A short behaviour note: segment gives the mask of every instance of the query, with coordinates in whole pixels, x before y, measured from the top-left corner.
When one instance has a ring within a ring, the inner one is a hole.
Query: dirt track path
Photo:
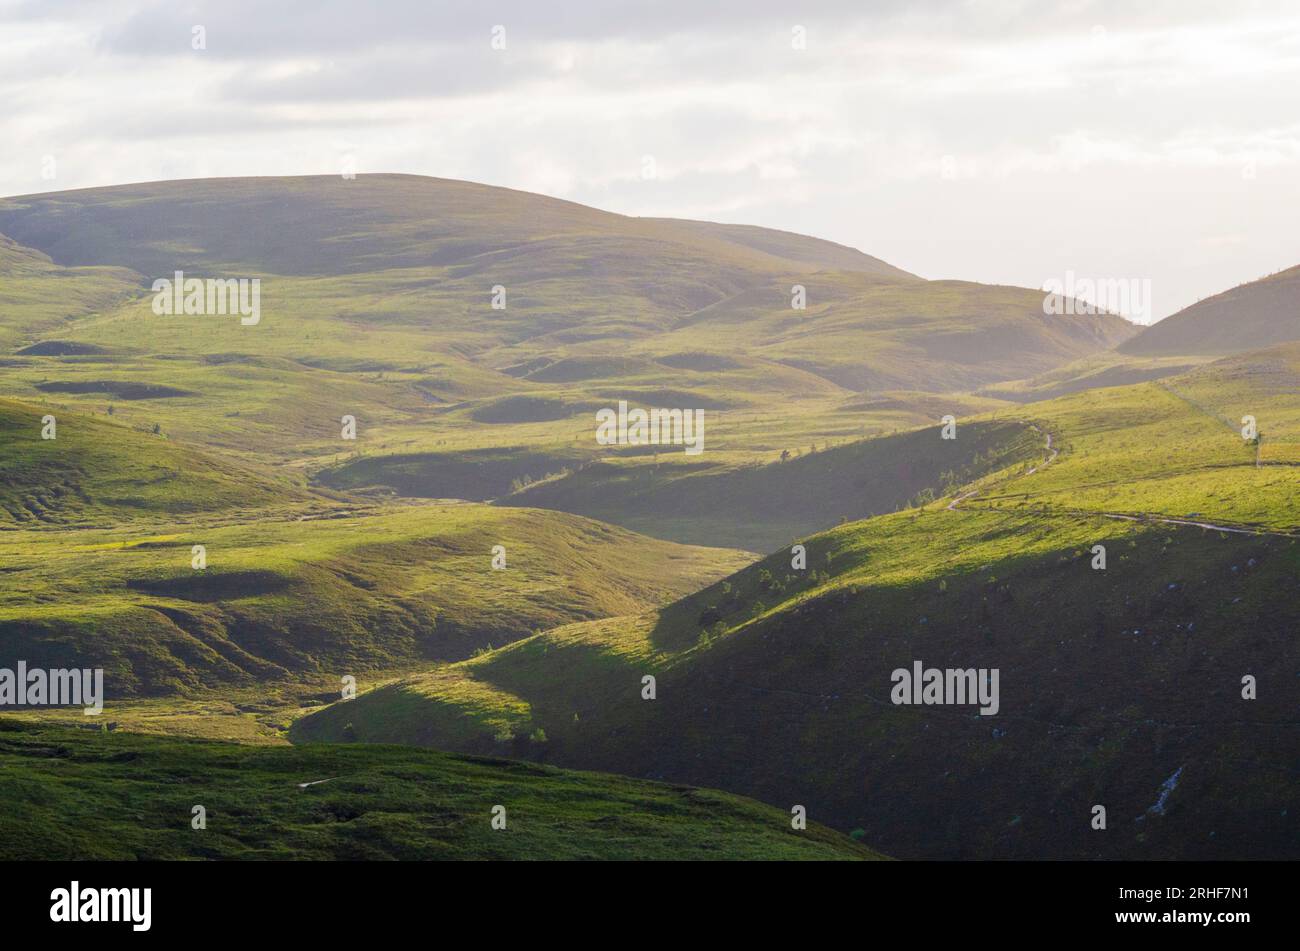
[[[1294,538],[1300,537],[1300,533],[1276,531],[1239,526],[1225,525],[1185,518],[1180,518],[1153,513],[1122,513],[1088,510],[1063,509],[1058,514],[1074,516],[1088,516],[1133,522],[1152,522],[1185,526],[1243,535]],[[1043,461],[1026,471],[1023,476],[1032,475],[1056,460],[1060,451],[1054,447],[1052,433],[1044,433],[1046,440],[1045,449],[1049,454]],[[961,503],[979,494],[979,490],[970,490],[955,497],[945,508],[949,511],[955,511]],[[1044,432],[1038,426],[1034,425],[1033,430]]]
[[[1029,469],[1023,474],[1026,476],[1034,474],[1055,460],[1059,456],[1059,451],[1053,447],[1053,438],[1051,433],[1045,433],[1046,441],[1046,449],[1049,454],[1042,462]],[[970,490],[954,498],[945,508],[949,511],[955,511],[960,503],[978,494],[980,490]],[[1031,424],[1031,428],[1039,432],[1044,432],[1036,425]]]

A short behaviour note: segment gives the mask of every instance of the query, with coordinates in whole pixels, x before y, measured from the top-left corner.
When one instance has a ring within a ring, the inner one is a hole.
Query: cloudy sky
[[[1150,280],[1156,319],[1216,291],[1300,263],[1300,4],[1179,0],[1033,3],[1020,0],[801,2],[768,0],[519,2],[411,0],[358,2],[0,0],[0,196],[162,179],[228,176],[394,171],[467,179],[544,193],[623,213],[743,222],[803,232],[849,244],[921,275],[1034,286],[1075,277]]]

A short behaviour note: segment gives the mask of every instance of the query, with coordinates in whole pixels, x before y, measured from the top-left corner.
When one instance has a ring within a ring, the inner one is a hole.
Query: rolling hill
[[[871,860],[883,857],[814,821],[798,833],[791,829],[789,812],[716,791],[501,761],[390,747],[264,747],[35,727],[0,720],[0,857],[7,861],[54,860],[423,860],[554,859]],[[490,825],[496,804],[505,808],[506,827],[494,830]],[[196,804],[204,806],[204,829],[191,828]]]
[[[954,389],[1042,370],[1119,343],[1134,331],[1126,321],[1113,317],[1045,317],[1039,291],[954,282],[926,282],[852,249],[811,238],[756,228],[620,216],[553,199],[475,184],[397,175],[375,175],[349,181],[332,177],[168,182],[0,199],[0,231],[66,265],[117,265],[154,279],[181,270],[197,276],[261,277],[267,318],[256,334],[258,352],[304,361],[325,356],[344,343],[347,356],[412,370],[426,352],[452,352],[489,371],[540,359],[625,356],[633,342],[642,354],[692,352],[732,355],[739,350],[858,389],[888,381],[915,383],[921,366],[926,388]],[[85,327],[86,342],[137,347],[146,325],[152,346],[175,353],[216,352],[223,334],[192,336],[194,319],[149,318],[145,301],[121,317]],[[807,286],[808,308],[791,310],[793,284]],[[252,343],[252,336],[224,333],[225,350]],[[507,289],[506,307],[491,308],[492,287]]]
[[[62,267],[53,263],[49,256],[18,243],[0,233],[0,346],[9,349],[21,343],[32,333],[55,332],[71,321],[111,308],[139,292],[140,277],[128,269],[117,267]]]
[[[800,266],[802,270],[841,269],[897,280],[920,280],[862,252],[819,239],[766,229],[669,219],[635,219],[544,196],[474,183],[407,175],[363,175],[351,181],[334,176],[169,181],[7,198],[0,207],[0,231],[69,265],[110,264],[157,276],[173,269],[247,269],[283,275],[334,274],[473,262],[488,254],[517,258],[526,249],[534,269],[557,238],[580,240],[599,237],[641,244],[677,245],[738,266]]]
[[[366,677],[378,670],[436,658],[457,659],[567,621],[623,614],[670,600],[747,562],[735,551],[682,547],[561,513],[458,504],[363,506],[322,505],[136,523],[97,528],[0,531],[0,656],[11,668],[17,659],[48,667],[103,667],[109,697],[155,696],[321,675]],[[494,546],[504,548],[505,568],[493,569]],[[205,567],[194,568],[194,545],[204,546]]]
[[[51,833],[58,847],[103,857],[868,857],[845,834],[904,858],[1284,858],[1300,854],[1295,815],[1300,547],[1300,334],[1294,334],[1294,270],[1220,296],[1141,332],[1117,316],[1044,316],[1041,290],[919,278],[850,247],[766,228],[618,215],[504,188],[403,175],[159,182],[0,200],[0,632],[0,666],[104,667],[116,732],[66,731],[77,711],[26,711],[0,719],[0,770],[24,784],[0,805],[1,824],[45,829],[84,791],[87,833]],[[890,672],[915,663],[1000,670],[1000,713],[890,703]],[[153,314],[149,285],[174,273],[260,280],[261,319]],[[703,411],[706,449],[596,443],[596,412],[620,404]],[[498,789],[517,796],[541,827],[526,841],[494,838],[474,823]],[[186,803],[209,776],[218,797],[212,838],[191,837]],[[837,833],[791,834],[787,810],[796,802]],[[507,764],[386,746],[391,742],[531,762]],[[326,706],[343,675],[357,676],[360,697]],[[256,744],[295,741],[296,750],[183,740],[186,733]],[[1108,833],[1088,828],[1096,803],[1111,810]],[[58,417],[58,440],[39,438],[44,415]],[[941,440],[936,423],[956,416],[957,439]],[[1242,677],[1256,677],[1259,699],[1242,698]]]
[[[1300,340],[1300,265],[1210,297],[1160,321],[1123,343],[1118,348],[1122,353],[1145,357],[1180,355],[1222,356]]]
[[[137,517],[176,520],[204,512],[235,516],[239,512],[308,501],[309,496],[300,483],[172,442],[163,435],[72,412],[50,405],[36,405],[0,399],[0,500],[0,527],[92,523],[103,526]],[[53,416],[52,430],[44,421]]]
[[[1300,402],[1278,385],[1284,374],[1245,373],[1245,360],[1202,368],[1169,389],[1153,383],[1087,392],[1032,406],[1034,424],[1053,439],[1035,465],[1011,464],[921,509],[858,521],[806,538],[807,569],[795,570],[787,548],[656,613],[562,627],[466,661],[415,675],[296,721],[290,735],[302,742],[347,738],[516,755],[673,781],[720,783],[771,803],[807,798],[827,821],[903,858],[1144,858],[1285,857],[1300,848],[1300,830],[1289,806],[1300,787],[1293,765],[1300,750],[1300,723],[1295,720],[1300,519],[1294,467],[1258,465],[1254,448],[1202,401],[1218,393],[1227,412],[1257,404],[1280,432],[1291,430]],[[985,718],[971,708],[897,706],[890,702],[891,670],[925,665],[1000,669],[1002,692],[999,714]],[[1106,835],[1088,826],[1092,805],[1105,804],[1113,819]],[[645,675],[657,677],[657,698],[641,699]],[[1091,567],[1099,543],[1110,555],[1104,571]],[[1242,677],[1259,683],[1258,699],[1243,698]],[[543,748],[521,740],[539,728],[549,737]],[[1236,367],[1237,393],[1217,379]],[[1266,350],[1269,365],[1291,366]]]
[[[775,557],[656,616],[563,627],[477,659],[409,679],[296,721],[295,741],[397,742],[529,758],[679,782],[713,781],[772,803],[807,800],[816,816],[903,858],[1147,858],[1282,857],[1296,853],[1298,828],[1288,811],[1298,786],[1292,765],[1300,745],[1294,713],[1297,549],[1288,540],[1222,538],[1190,528],[1128,528],[1080,519],[1048,528],[1022,517],[933,513],[908,526],[905,515],[873,520],[810,539],[809,550],[831,578],[818,584],[795,581],[786,556]],[[999,713],[986,719],[971,709],[891,705],[891,671],[918,661],[938,666],[999,668],[1002,687]],[[1149,813],[1164,782],[1183,769],[1183,783],[1162,816]],[[1115,553],[1109,573],[1091,572],[1089,550],[1099,542]],[[1089,829],[1091,806],[1103,803],[1113,818],[1108,836]],[[1260,700],[1240,698],[1243,674],[1259,677]],[[642,677],[657,676],[657,699],[642,700]],[[525,738],[541,729],[549,741],[540,747]]]
[[[1014,462],[1038,458],[1041,440],[1027,424],[1010,421],[974,423],[961,428],[959,439],[942,440],[936,427],[860,440],[765,464],[682,461],[669,457],[655,466],[594,461],[561,476],[528,485],[502,499],[502,503],[574,512],[659,537],[690,544],[724,544],[762,552],[844,521],[854,521],[929,500]]]

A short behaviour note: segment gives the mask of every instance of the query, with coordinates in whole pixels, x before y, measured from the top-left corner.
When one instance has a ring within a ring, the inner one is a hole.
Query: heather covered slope
[[[243,179],[158,183],[0,200],[0,230],[66,264],[118,264],[152,279],[180,269],[194,275],[264,277],[266,319],[256,335],[232,336],[224,349],[255,345],[260,353],[311,363],[346,341],[348,356],[411,372],[424,352],[455,352],[486,371],[533,360],[637,354],[741,353],[819,374],[849,388],[914,383],[922,366],[926,389],[953,389],[1037,371],[1112,346],[1132,333],[1131,325],[1115,317],[1046,318],[1040,292],[953,282],[927,282],[845,247],[788,233],[706,223],[627,218],[544,197],[468,183],[394,175],[357,178]],[[148,325],[152,339],[172,353],[217,352],[207,335],[189,340],[194,319],[150,320],[133,310],[127,327],[118,320],[86,327],[87,341],[131,346],[137,324]],[[808,310],[791,310],[791,286],[807,287]],[[491,308],[491,288],[506,287],[507,308]],[[860,362],[847,357],[850,344],[863,351]]]
[[[1157,323],[1119,346],[1120,352],[1137,356],[1199,355],[1222,356],[1300,340],[1300,265],[1234,288],[1201,301]]]

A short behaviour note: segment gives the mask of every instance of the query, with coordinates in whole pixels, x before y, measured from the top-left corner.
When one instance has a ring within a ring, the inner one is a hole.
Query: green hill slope
[[[411,368],[429,350],[461,354],[480,367],[498,369],[545,358],[626,356],[630,340],[640,352],[733,354],[738,350],[818,374],[855,389],[885,384],[943,391],[1025,375],[1113,346],[1134,331],[1120,317],[1050,318],[1042,314],[1042,292],[953,282],[927,282],[840,245],[766,229],[620,216],[545,197],[468,183],[398,175],[374,175],[350,181],[332,177],[166,182],[20,197],[0,201],[0,230],[66,264],[96,263],[129,266],[151,280],[181,269],[194,276],[261,276],[265,317],[256,334],[258,352],[304,361],[337,355]],[[222,328],[194,337],[194,318],[148,318],[143,300],[124,319],[87,328],[86,341],[127,347],[146,325],[153,346],[176,353],[236,351],[252,337]],[[791,287],[807,287],[808,310],[791,310]],[[491,308],[492,287],[507,288],[507,307]]]
[[[8,348],[16,345],[32,334],[57,333],[67,321],[111,308],[126,298],[139,292],[142,279],[135,273],[121,267],[62,267],[53,263],[48,256],[0,234],[0,348]]]
[[[844,521],[893,511],[913,502],[925,501],[1010,464],[1039,458],[1041,439],[1026,423],[1013,422],[980,422],[962,427],[958,440],[942,440],[938,427],[863,440],[764,465],[741,465],[668,458],[653,466],[595,461],[561,477],[529,486],[505,498],[504,503],[570,511],[664,538],[694,544],[726,544],[762,552]]]
[[[303,692],[356,675],[362,695],[297,720],[294,740],[424,745],[729,789],[770,802],[787,838],[789,806],[903,857],[1276,858],[1300,855],[1295,815],[1300,547],[1300,343],[1287,345],[1285,274],[1240,307],[1240,355],[1198,315],[1141,334],[1184,335],[1156,354],[1121,348],[1137,331],[1120,318],[1044,316],[1040,290],[920,279],[850,248],[770,229],[620,216],[524,193],[408,175],[158,183],[0,200],[0,300],[0,438],[0,666],[103,667],[112,702],[133,701],[129,727],[168,716],[176,734],[235,692],[228,734],[274,738]],[[31,759],[135,769],[141,785],[117,788],[125,773],[83,773],[84,781],[138,803],[176,768],[265,779],[261,754],[225,748],[210,767],[195,750],[85,734],[34,739],[11,773],[34,778]],[[261,799],[287,830],[273,855],[427,855],[421,817],[394,819],[363,778],[319,808],[350,830],[328,830]],[[153,315],[147,286],[181,268],[191,275],[261,279],[262,320]],[[618,404],[705,410],[707,452],[595,444],[594,412]],[[891,671],[913,664],[999,669],[1000,713],[890,703]],[[359,747],[281,752],[329,782],[290,793],[330,794],[333,768],[410,779],[424,754]],[[636,838],[667,855],[664,827],[632,824],[622,847],[560,822],[601,791],[559,792],[544,852],[625,856]],[[189,856],[190,842],[143,832],[122,850]],[[69,790],[33,785],[17,798],[21,825],[53,821],[32,804]],[[454,835],[437,846],[457,855],[506,854]],[[213,854],[246,854],[266,831],[222,841]],[[115,856],[111,823],[83,843]],[[941,442],[933,422],[956,414],[959,439]],[[774,552],[754,565],[743,550],[688,547],[677,540]],[[1106,835],[1088,827],[1096,803],[1111,810]],[[39,439],[44,414],[58,416],[58,440]],[[1258,700],[1241,699],[1245,675],[1258,678]],[[1110,554],[1105,572],[1089,566],[1096,544]],[[1260,439],[1241,438],[1242,417],[1257,419]],[[807,567],[792,567],[792,542],[807,546]],[[356,417],[357,440],[342,439],[342,417]],[[491,774],[476,772],[464,786],[494,788]],[[791,308],[794,284],[807,290],[807,309]],[[191,567],[193,545],[206,546],[207,567]],[[481,808],[461,798],[455,824]]]
[[[1061,459],[1032,476],[1008,482],[963,503],[968,507],[992,507],[1007,510],[1035,509],[1055,513],[1089,512],[1131,517],[1163,517],[1274,531],[1290,531],[1300,524],[1300,505],[1296,495],[1300,440],[1300,345],[1288,345],[1212,362],[1188,373],[1137,386],[1083,392],[1050,402],[1031,404],[1036,418],[1055,436]],[[1242,439],[1242,419],[1254,416],[1262,441]]]
[[[1242,285],[1201,301],[1157,323],[1119,346],[1121,352],[1139,356],[1192,355],[1220,356],[1263,348],[1300,339],[1300,265],[1262,279]]]
[[[744,225],[733,225],[676,219],[645,219],[650,222],[679,227],[684,231],[694,235],[704,235],[730,243],[754,249],[787,261],[804,263],[819,269],[852,271],[895,280],[920,280],[916,276],[857,250],[825,240],[783,231]]]
[[[338,176],[218,179],[159,182],[23,196],[0,201],[0,230],[68,265],[116,264],[150,275],[166,275],[171,269],[247,269],[284,275],[333,274],[460,263],[482,258],[487,252],[514,259],[526,248],[530,259],[520,265],[535,268],[556,238],[583,239],[602,237],[693,248],[725,262],[839,267],[907,281],[917,278],[857,251],[812,238],[764,229],[675,220],[631,218],[544,196],[475,183],[386,173],[345,180]]]
[[[418,506],[319,507],[254,513],[247,517],[70,531],[44,530],[0,532],[0,667],[25,660],[33,667],[103,667],[109,697],[152,696],[310,675],[354,676],[431,659],[459,659],[557,624],[638,611],[664,603],[739,567],[748,559],[733,551],[676,546],[561,513],[431,504]],[[206,568],[193,568],[193,545],[206,546]],[[507,567],[493,570],[493,547],[503,546]]]
[[[687,782],[710,782],[775,803],[808,799],[826,820],[902,857],[1140,858],[1293,857],[1300,848],[1300,830],[1289,806],[1300,791],[1294,764],[1300,745],[1294,702],[1300,608],[1300,477],[1292,465],[1257,465],[1255,450],[1201,403],[1218,392],[1234,414],[1244,399],[1286,432],[1300,406],[1262,366],[1284,358],[1272,352],[1226,391],[1216,376],[1232,368],[1217,364],[1189,375],[1182,395],[1155,384],[1094,391],[1032,406],[1033,419],[1054,441],[1038,466],[1011,466],[921,510],[855,522],[807,539],[808,569],[794,570],[786,549],[657,613],[563,627],[461,663],[436,668],[297,721],[291,734],[299,741],[339,738],[345,720],[357,740],[409,742],[470,751],[504,750],[553,762]],[[999,669],[1002,695],[998,715],[983,718],[972,707],[898,706],[891,702],[892,670],[925,666]],[[1088,825],[1093,804],[1105,804],[1112,819],[1105,835]],[[642,676],[657,677],[657,699],[642,700]],[[1106,570],[1092,569],[1094,545],[1108,550]],[[1242,677],[1258,683],[1258,699],[1242,698]],[[541,748],[523,739],[539,728],[549,739]]]
[[[181,519],[219,511],[227,515],[268,506],[304,502],[309,496],[300,483],[178,445],[159,435],[47,405],[37,405],[0,399],[0,511],[0,527],[93,522],[104,526],[114,519],[141,517]],[[52,439],[43,438],[46,416],[54,416]]]
[[[1089,356],[1027,379],[995,384],[978,391],[981,396],[1021,403],[1041,401],[1086,390],[1130,385],[1164,378],[1184,373],[1214,358],[1209,356],[1199,357],[1179,356],[1146,358],[1127,355],[1116,350]]]
[[[595,462],[654,463],[650,456],[604,452],[594,441],[593,411],[625,400],[644,405],[705,409],[709,414],[709,457],[722,473],[775,461],[781,453],[924,425],[951,411],[964,415],[994,405],[953,391],[1016,378],[1104,351],[1134,332],[1122,319],[1046,317],[1039,291],[919,279],[853,249],[783,231],[701,222],[630,218],[522,192],[410,175],[158,182],[0,200],[0,227],[28,246],[12,254],[80,266],[88,262],[133,268],[137,295],[95,314],[74,302],[58,305],[58,328],[25,320],[0,377],[0,397],[100,416],[112,405],[115,421],[331,490],[481,500],[502,498],[520,485]],[[225,318],[154,315],[147,286],[179,269],[194,277],[255,277],[262,281],[261,320],[253,327]],[[753,545],[829,523],[825,519],[889,509],[932,485],[929,479],[904,478],[881,493],[854,493],[861,503],[788,519],[768,534],[727,536],[732,544]],[[357,420],[356,442],[339,439],[344,416]],[[790,307],[795,283],[807,288],[807,310]],[[599,511],[608,518],[618,504],[602,487]],[[740,496],[754,504],[757,489],[742,472]],[[653,487],[658,471],[647,468],[629,481]],[[492,287],[506,288],[508,307],[492,308]],[[626,524],[651,525],[636,512]]]
[[[883,857],[812,821],[803,832],[791,831],[789,812],[720,792],[526,764],[388,747],[264,747],[30,727],[0,720],[0,856],[5,860],[327,860],[390,859],[413,860],[554,859],[869,860]],[[505,807],[506,828],[493,830],[490,824],[494,805]],[[206,828],[191,828],[194,805],[204,806]]]
[[[835,530],[810,542],[810,553],[831,577],[819,582],[796,581],[783,554],[650,618],[604,621],[557,629],[478,659],[409,679],[299,720],[291,735],[301,741],[354,738],[537,757],[550,762],[685,782],[714,782],[769,802],[808,801],[813,813],[902,857],[1198,858],[1295,855],[1297,828],[1287,810],[1300,788],[1291,767],[1300,742],[1294,711],[1299,555],[1290,540],[1224,538],[1196,529],[1133,528],[1081,519],[1063,525],[992,513],[934,512],[921,517],[891,516]],[[999,715],[981,718],[973,708],[893,706],[891,672],[919,660],[928,666],[1000,669]],[[1183,784],[1164,816],[1146,816],[1166,779],[1183,767]],[[1093,804],[1105,804],[1112,817],[1110,835],[1094,834],[1088,823]],[[1105,573],[1090,570],[1091,545],[1106,544],[1113,560]],[[1240,698],[1243,674],[1259,678],[1260,700]],[[657,676],[657,699],[642,700],[642,677]],[[525,739],[540,728],[548,738],[541,747]]]

